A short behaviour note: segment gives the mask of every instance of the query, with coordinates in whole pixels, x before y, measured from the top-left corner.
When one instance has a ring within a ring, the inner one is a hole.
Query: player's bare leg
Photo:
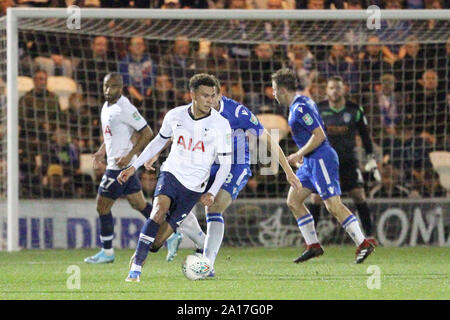
[[[206,207],[207,223],[207,234],[205,235],[200,227],[194,214],[190,213],[186,219],[181,225],[180,228],[195,244],[197,248],[202,248],[203,253],[209,259],[213,271],[215,260],[223,240],[224,232],[223,213],[231,204],[233,200],[229,192],[223,189],[221,189],[216,196],[214,203],[211,207]],[[168,257],[176,254],[176,251],[172,252],[169,247]],[[214,272],[209,275],[213,276]]]
[[[110,263],[114,262],[115,257],[114,255],[114,251],[112,247],[112,243],[114,232],[113,218],[111,213],[111,209],[115,202],[115,200],[110,198],[105,197],[97,194],[96,205],[96,210],[99,215],[100,223],[100,237],[102,244],[102,250],[93,256],[89,257],[84,260],[87,263],[93,264]]]
[[[346,206],[342,202],[339,196],[334,196],[324,200],[325,205],[327,209],[339,222],[345,230],[350,236],[357,246],[356,256],[355,263],[362,263],[374,250],[374,246],[369,242],[365,238],[361,230],[358,222],[356,218]]]
[[[301,233],[307,245],[306,250],[299,257],[294,260],[295,263],[304,262],[312,258],[322,255],[324,251],[320,244],[315,230],[313,217],[309,212],[304,202],[308,196],[313,192],[307,188],[302,188],[297,191],[291,187],[288,194],[287,200],[287,204],[296,220]]]
[[[153,243],[154,242],[160,226],[164,220],[171,204],[171,199],[165,195],[159,195],[154,200],[152,212],[149,218],[144,225],[141,231],[134,258],[129,274],[126,280],[128,282],[137,282],[140,280],[140,276],[144,262]]]
[[[353,201],[356,207],[361,224],[364,232],[368,238],[366,239],[371,243],[376,246],[377,242],[375,238],[374,239],[373,223],[368,205],[366,199],[364,188],[359,187],[351,190],[349,194]]]
[[[152,205],[148,202],[146,201],[143,193],[142,190],[135,193],[127,195],[127,199],[129,203],[132,208],[138,211],[147,219],[148,219],[151,213],[152,209]]]
[[[166,222],[168,221],[163,221],[160,225],[154,241],[150,249],[150,252],[157,252],[163,245],[166,240],[173,234],[173,230],[169,223]],[[130,270],[136,254],[136,253],[134,253],[130,260],[130,265],[129,263]],[[145,263],[145,261],[142,265],[142,267]]]

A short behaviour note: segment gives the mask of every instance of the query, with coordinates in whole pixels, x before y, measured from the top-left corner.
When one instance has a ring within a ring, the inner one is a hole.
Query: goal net
[[[245,16],[205,11],[197,17],[160,18],[145,11],[106,10],[107,18],[94,18],[86,11],[48,10],[48,15],[40,14],[35,17],[18,17],[17,79],[7,79],[6,46],[6,18],[0,20],[0,197],[6,199],[7,125],[6,82],[17,81],[18,143],[19,165],[17,175],[19,199],[34,213],[53,208],[62,211],[60,198],[75,203],[91,203],[89,214],[95,219],[95,195],[104,170],[92,170],[91,156],[102,143],[100,112],[103,102],[102,84],[104,76],[110,72],[119,72],[124,76],[125,93],[144,116],[155,133],[159,130],[164,114],[173,107],[191,102],[187,85],[190,76],[200,72],[210,73],[220,78],[223,94],[244,104],[263,122],[275,114],[287,119],[288,109],[277,105],[271,90],[271,74],[282,67],[293,68],[298,78],[298,92],[311,97],[318,103],[326,98],[326,79],[332,76],[341,76],[345,83],[348,98],[363,108],[382,174],[382,184],[378,183],[364,169],[366,157],[362,142],[357,138],[357,153],[365,180],[365,189],[369,198],[445,198],[446,192],[429,156],[432,151],[450,151],[449,128],[449,78],[450,32],[449,19],[438,13],[427,19],[400,13],[397,19],[382,10],[378,27],[365,12],[343,12],[342,19],[316,11],[306,12],[285,11],[285,15],[246,11]],[[261,174],[262,163],[254,163],[252,177],[239,197],[242,204],[249,199],[285,199],[289,187],[282,172],[272,175]],[[245,234],[249,228],[242,227],[239,218],[231,216],[230,224],[236,227],[237,236],[245,243],[261,243],[254,234]],[[142,171],[140,177],[146,197],[151,197],[156,183],[156,174]],[[280,144],[286,154],[297,151],[290,135],[281,136]],[[17,225],[26,230],[28,237],[23,242],[25,246],[32,247],[32,221],[28,220]],[[270,128],[283,128],[286,124],[277,117],[277,122],[266,122]],[[37,232],[44,236],[46,225],[42,219]],[[3,222],[0,232],[5,237],[6,228]],[[269,217],[272,212],[265,212],[261,216]],[[239,243],[229,238],[229,244]],[[53,221],[52,229],[59,226]]]

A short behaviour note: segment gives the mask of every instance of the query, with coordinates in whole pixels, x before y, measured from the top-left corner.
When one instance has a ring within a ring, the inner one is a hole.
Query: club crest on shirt
[[[250,122],[254,124],[254,125],[258,125],[258,120],[254,114],[252,114],[250,118]]]
[[[349,123],[351,120],[352,115],[351,114],[346,112],[346,113],[343,114],[343,119],[345,123]]]
[[[313,124],[313,120],[311,116],[307,113],[308,114],[305,114],[302,118],[306,125],[310,125]]]
[[[137,111],[133,113],[132,116],[136,121],[139,121],[141,118],[138,112]]]

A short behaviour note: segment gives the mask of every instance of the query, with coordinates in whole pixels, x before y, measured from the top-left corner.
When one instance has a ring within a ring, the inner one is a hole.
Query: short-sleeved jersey
[[[147,122],[140,114],[134,105],[125,97],[121,96],[115,104],[109,105],[106,101],[102,107],[101,116],[102,130],[106,149],[107,161],[107,169],[114,170],[121,170],[116,164],[116,158],[127,155],[129,151],[133,148],[133,144],[131,141],[131,137],[134,132],[142,130],[147,126]],[[131,163],[137,158],[134,156],[130,163]]]
[[[248,108],[236,101],[226,97],[221,97],[219,113],[227,119],[232,130],[232,139],[233,143],[232,147],[233,155],[233,164],[246,165],[250,164],[249,142],[246,133],[248,130],[252,135],[260,136],[264,129],[263,127],[256,117]],[[213,172],[215,168],[219,164],[214,164]]]
[[[356,142],[355,138],[357,134],[361,134],[362,128],[366,127],[367,121],[364,115],[362,108],[348,100],[344,107],[339,110],[330,107],[329,100],[321,101],[317,106],[321,117],[325,124],[327,135],[330,143],[336,151],[341,161],[352,160],[356,160]],[[370,149],[369,154],[372,150],[371,142],[369,138]]]
[[[164,138],[168,138],[173,137],[173,142],[168,157],[161,167],[161,171],[167,171],[171,173],[188,189],[195,192],[203,192],[209,179],[211,166],[218,155],[226,155],[231,154],[232,149],[231,136],[231,129],[228,121],[212,108],[210,114],[198,119],[194,119],[191,110],[191,104],[172,109],[166,115],[159,133]]]
[[[289,115],[288,122],[292,132],[293,139],[300,150],[303,146],[308,142],[312,135],[313,130],[321,126],[326,134],[324,123],[321,118],[316,105],[313,100],[305,96],[297,95],[289,108]],[[322,153],[331,147],[327,138],[322,142],[323,143],[305,157],[321,157]]]

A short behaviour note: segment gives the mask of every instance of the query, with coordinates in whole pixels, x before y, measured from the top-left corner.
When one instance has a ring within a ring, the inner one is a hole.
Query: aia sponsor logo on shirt
[[[188,150],[193,152],[197,150],[202,150],[200,151],[205,152],[205,148],[204,143],[202,140],[197,141],[194,145],[192,138],[189,139],[186,145],[185,139],[182,135],[178,137],[177,146],[181,145],[185,150]]]
[[[112,136],[112,133],[109,125],[106,125],[105,128],[104,135],[110,134],[108,135]]]

